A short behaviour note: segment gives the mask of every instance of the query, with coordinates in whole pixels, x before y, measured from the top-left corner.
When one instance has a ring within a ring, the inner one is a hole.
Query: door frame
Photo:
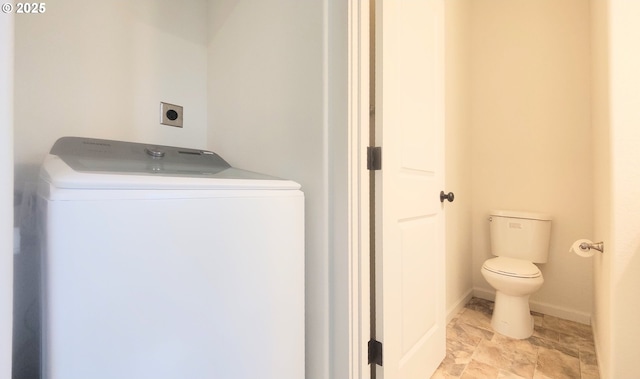
[[[0,16],[0,170],[0,219],[0,337],[0,377],[11,377],[12,362],[13,295],[13,174],[13,92],[14,24],[15,20],[12,12]],[[14,1],[9,1],[10,5]]]
[[[369,141],[370,90],[370,64],[369,57],[371,49],[369,32],[370,26],[370,0],[348,1],[347,31],[348,35],[347,58],[348,75],[347,86],[348,95],[347,118],[347,187],[348,215],[347,219],[348,269],[348,329],[349,343],[348,374],[350,379],[371,379],[371,372],[368,362],[368,344],[370,337],[370,267],[369,260],[370,248],[369,171],[367,167],[367,148]]]

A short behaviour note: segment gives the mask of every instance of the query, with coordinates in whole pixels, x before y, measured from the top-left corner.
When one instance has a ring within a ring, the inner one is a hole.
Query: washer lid
[[[74,137],[62,137],[56,141],[51,149],[50,154],[60,157],[69,167],[78,172],[100,172],[126,174],[145,174],[165,176],[203,176],[214,175],[231,167],[232,166],[214,152],[209,151],[176,147],[108,140]]]
[[[234,168],[218,155],[210,151],[118,141],[73,137],[63,137],[56,142],[42,165],[40,177],[52,187],[64,189],[290,189],[300,189],[300,185],[292,181]]]
[[[534,278],[542,276],[541,272],[538,267],[531,262],[513,258],[503,257],[497,257],[495,258],[489,259],[484,262],[483,267],[484,268],[495,273],[508,276],[524,278]]]

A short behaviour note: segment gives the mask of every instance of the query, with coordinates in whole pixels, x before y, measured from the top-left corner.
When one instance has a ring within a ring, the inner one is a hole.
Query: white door
[[[382,147],[382,170],[376,173],[376,246],[377,251],[376,266],[376,339],[383,343],[383,366],[377,369],[377,378],[396,379],[429,378],[445,356],[444,261],[444,216],[439,194],[444,184],[444,12],[442,0],[376,0],[376,134],[377,144]]]

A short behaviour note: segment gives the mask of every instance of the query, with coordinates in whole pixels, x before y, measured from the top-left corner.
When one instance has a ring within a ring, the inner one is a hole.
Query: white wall
[[[471,0],[445,1],[445,97],[445,190],[455,192],[455,201],[445,207],[446,223],[446,306],[448,317],[451,318],[470,298],[473,285],[472,279],[471,210],[472,191],[471,182],[471,160],[470,75],[471,63],[470,48],[471,36],[470,32]]]
[[[60,0],[48,4],[44,14],[16,18],[15,162],[17,166],[16,188],[21,189],[24,181],[34,180],[37,168],[55,140],[61,136],[72,135],[204,148],[206,144],[206,42],[207,0],[193,0],[177,2],[169,0],[108,0],[97,2],[78,0]],[[159,101],[183,105],[185,109],[183,130],[159,124]]]
[[[13,291],[13,149],[13,75],[14,21],[13,14],[0,14],[0,378],[11,378],[12,345]]]
[[[48,5],[44,16],[20,18],[16,32],[16,166],[16,187],[19,192],[25,183],[35,181],[38,165],[55,140],[64,134],[212,148],[236,166],[298,180],[306,194],[307,338],[307,378],[330,378],[329,372],[342,373],[345,366],[344,358],[330,364],[329,355],[333,352],[337,358],[347,345],[349,337],[339,332],[347,326],[347,293],[337,286],[329,287],[329,275],[335,275],[333,283],[346,283],[345,271],[330,273],[330,264],[339,267],[346,259],[346,236],[340,227],[329,231],[328,220],[331,214],[335,223],[345,222],[344,213],[329,211],[329,204],[344,204],[347,179],[339,157],[330,159],[329,140],[335,141],[330,147],[346,155],[346,3],[329,2],[203,0],[177,3],[169,0],[149,0],[139,1],[109,0],[97,4],[74,0],[65,0]],[[158,125],[158,104],[161,100],[185,106],[185,129],[176,129]],[[342,321],[329,327],[331,312]],[[334,242],[333,256],[329,256],[329,239]],[[330,305],[330,290],[338,298]],[[328,53],[329,42],[335,50]],[[329,350],[330,343],[339,348]]]
[[[326,105],[328,134],[326,147],[328,168],[328,204],[329,274],[326,282],[323,280],[313,285],[328,287],[330,308],[329,321],[329,341],[325,347],[329,352],[329,378],[346,378],[348,374],[358,372],[357,367],[351,368],[351,343],[357,344],[363,341],[351,341],[352,336],[350,328],[358,325],[358,321],[352,321],[351,317],[357,317],[352,311],[350,288],[353,281],[350,270],[354,269],[349,257],[350,239],[356,226],[350,223],[357,216],[350,214],[349,205],[350,191],[357,191],[352,187],[355,179],[348,176],[355,175],[355,171],[348,172],[347,161],[349,156],[353,157],[353,152],[349,151],[354,135],[349,133],[348,122],[348,103],[349,85],[353,79],[348,77],[348,46],[349,42],[348,25],[349,8],[353,11],[354,7],[348,2],[341,0],[330,0],[325,2],[327,13],[325,21],[326,44],[325,48],[326,62],[325,84],[328,88]],[[308,378],[319,378],[325,375],[324,370],[313,372],[307,370]],[[320,359],[322,350],[318,349],[315,354]],[[365,362],[361,366],[361,370],[369,369]],[[365,348],[363,342],[361,351],[353,354],[363,353]],[[368,316],[366,309],[361,311]]]
[[[553,216],[550,254],[548,263],[539,265],[546,281],[541,290],[531,296],[532,308],[545,313],[589,323],[592,306],[592,262],[567,252],[575,239],[592,237],[592,187],[590,101],[589,3],[582,0],[544,0],[528,1],[492,0],[472,2],[471,21],[471,61],[472,183],[473,283],[478,294],[485,295],[493,292],[480,273],[481,264],[491,256],[489,247],[488,212],[493,209],[525,210],[549,213]]]
[[[305,194],[306,220],[306,378],[328,378],[330,369],[328,345],[330,338],[330,324],[329,259],[329,154],[327,117],[328,67],[326,1],[271,0],[217,0],[210,2],[209,15],[208,108],[209,123],[208,146],[227,159],[233,166],[287,178],[301,183]],[[344,46],[332,53],[343,54]],[[345,27],[337,23],[334,27]]]
[[[177,2],[170,0],[107,0],[99,2],[76,0],[60,0],[46,3],[46,13],[37,15],[23,15],[15,18],[15,125],[13,150],[15,154],[15,188],[19,205],[20,193],[36,180],[39,166],[55,140],[62,136],[71,135],[203,148],[207,145],[206,118],[207,0],[193,0]],[[38,374],[38,351],[37,286],[39,256],[33,223],[19,219],[17,223],[29,225],[22,230],[22,254],[15,256],[15,355],[14,378],[33,377]],[[159,101],[184,105],[184,129],[159,124]],[[20,218],[23,212],[19,207],[16,213]]]

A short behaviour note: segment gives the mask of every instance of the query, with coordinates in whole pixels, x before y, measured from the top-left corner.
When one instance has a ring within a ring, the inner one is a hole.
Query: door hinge
[[[374,363],[382,367],[382,343],[372,338],[368,343],[368,363],[370,364]]]
[[[381,158],[381,147],[376,147],[369,146],[367,149],[367,170],[381,170],[382,166]]]

